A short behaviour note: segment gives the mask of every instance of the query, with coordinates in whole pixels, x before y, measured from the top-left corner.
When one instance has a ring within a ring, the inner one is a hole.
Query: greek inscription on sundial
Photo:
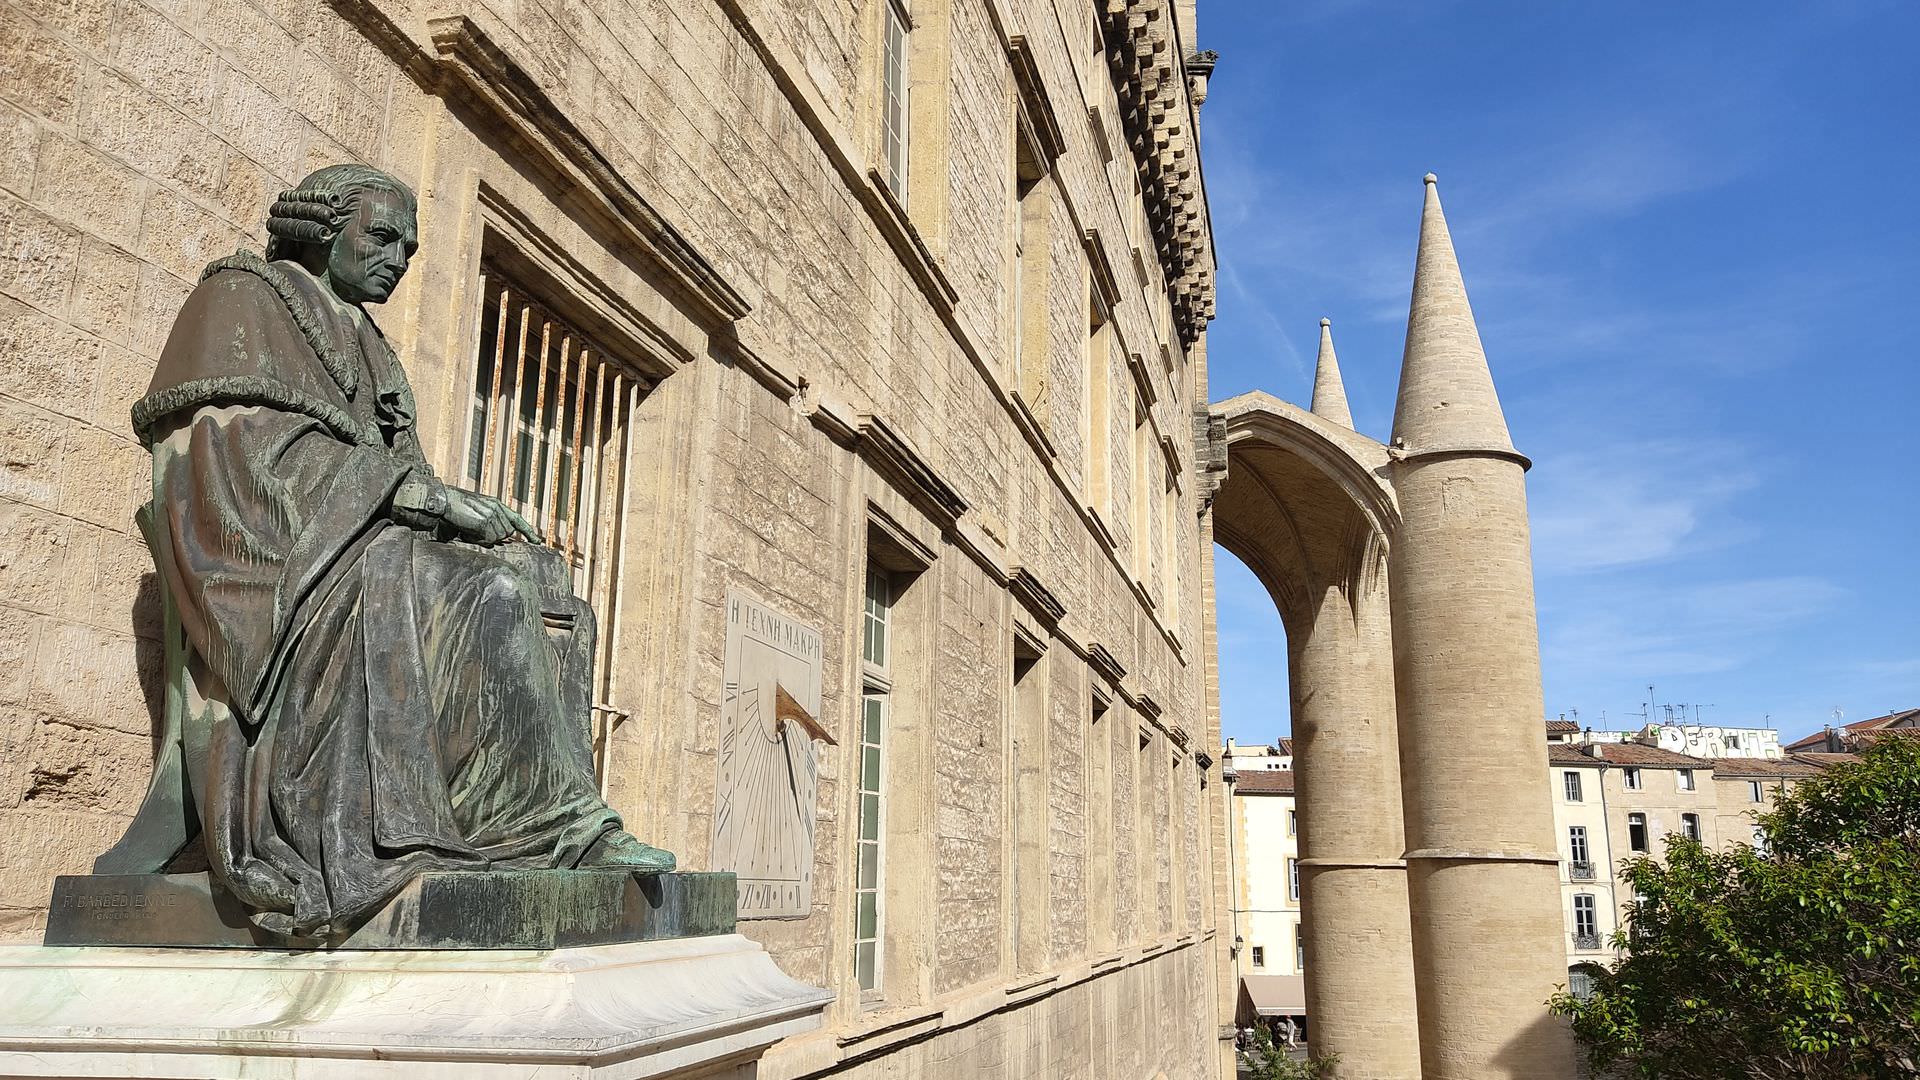
[[[738,590],[729,590],[726,602],[726,631],[713,841],[714,867],[738,875],[738,918],[804,918],[810,911],[818,774],[816,741],[833,742],[821,719],[821,633]]]

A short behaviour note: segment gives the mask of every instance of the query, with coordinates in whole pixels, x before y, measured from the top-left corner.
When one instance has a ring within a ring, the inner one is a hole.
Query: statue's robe
[[[512,550],[445,542],[406,504],[444,495],[415,438],[412,393],[393,353],[364,311],[340,303],[301,266],[244,255],[214,263],[183,306],[133,424],[154,455],[155,562],[178,607],[204,730],[204,750],[188,756],[210,870],[266,930],[305,936],[343,932],[365,920],[414,875],[432,869],[568,868],[620,821],[599,795],[593,773],[585,676],[569,679],[543,625],[538,588]],[[592,612],[578,604],[575,638],[591,664]]]

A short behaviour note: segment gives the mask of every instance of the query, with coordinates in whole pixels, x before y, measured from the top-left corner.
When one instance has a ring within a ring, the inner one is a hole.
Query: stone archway
[[[1384,478],[1390,462],[1386,447],[1298,407],[1256,391],[1215,405],[1211,412],[1225,423],[1229,469],[1212,502],[1214,540],[1244,562],[1271,594],[1287,632],[1301,857],[1310,1041],[1316,1056],[1340,1055],[1340,1076],[1418,1078],[1421,1071],[1402,820],[1387,555],[1399,519],[1394,497]]]

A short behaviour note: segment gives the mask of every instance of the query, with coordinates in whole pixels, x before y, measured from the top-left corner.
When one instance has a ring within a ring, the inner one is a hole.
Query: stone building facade
[[[272,196],[321,164],[363,160],[399,175],[419,192],[421,251],[398,294],[376,314],[418,391],[422,441],[444,478],[506,493],[564,545],[605,632],[595,723],[604,784],[633,831],[705,870],[740,841],[716,815],[784,809],[726,771],[738,706],[728,625],[742,613],[817,643],[818,718],[838,745],[818,748],[812,804],[790,808],[810,852],[767,871],[742,924],[793,976],[837,991],[824,1030],[775,1047],[761,1075],[1211,1077],[1223,1069],[1212,883],[1217,831],[1203,748],[1215,745],[1201,479],[1212,256],[1198,162],[1192,1],[862,0],[807,5],[761,0],[18,0],[0,32],[0,877],[0,937],[33,940],[54,874],[80,871],[117,837],[145,784],[160,650],[150,559],[132,523],[151,476],[127,423],[177,308],[206,262],[261,243]]]
[[[1607,741],[1605,732],[1575,734],[1570,742],[1550,742],[1548,776],[1560,855],[1569,985],[1578,991],[1587,985],[1591,965],[1609,967],[1620,955],[1612,936],[1627,925],[1634,899],[1630,885],[1619,875],[1620,863],[1640,856],[1662,857],[1669,834],[1687,835],[1713,851],[1762,842],[1755,824],[1757,815],[1771,811],[1782,792],[1820,773],[1821,767],[1802,761],[1760,755],[1766,747],[1779,745],[1772,729],[1736,729],[1743,734],[1742,748],[1756,751],[1748,756],[1693,757],[1652,745],[1656,735],[1643,731],[1639,741]]]

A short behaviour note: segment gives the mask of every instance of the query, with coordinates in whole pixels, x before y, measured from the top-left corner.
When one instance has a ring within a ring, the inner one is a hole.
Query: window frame
[[[1572,899],[1573,931],[1575,935],[1586,937],[1598,937],[1597,901],[1594,894],[1586,892],[1576,892]],[[1585,929],[1582,929],[1584,915]]]
[[[1567,803],[1583,803],[1584,787],[1582,778],[1579,770],[1570,769],[1563,771],[1563,793]]]
[[[1646,854],[1650,853],[1650,841],[1647,815],[1643,812],[1629,812],[1626,817],[1630,850],[1635,853]]]
[[[1700,815],[1692,812],[1681,813],[1681,834],[1696,843],[1703,843],[1703,835]]]
[[[863,591],[861,646],[861,710],[855,780],[853,915],[854,982],[864,1003],[884,998],[886,933],[886,786],[887,774],[886,733],[892,701],[893,610],[898,597],[892,573],[869,560]],[[872,934],[862,934],[862,897],[872,896]],[[869,950],[863,972],[862,948]],[[874,807],[870,816],[866,810],[869,797]]]
[[[1258,945],[1254,945],[1250,947],[1252,967],[1265,967],[1264,946]]]
[[[1287,867],[1289,882],[1289,893],[1291,901],[1298,903],[1301,896],[1301,882],[1299,866],[1299,859],[1289,857],[1287,861]]]
[[[1570,862],[1579,863],[1585,863],[1590,862],[1590,848],[1586,825],[1569,825],[1568,830],[1569,850]]]
[[[879,173],[889,192],[902,207],[907,206],[909,197],[912,76],[913,22],[907,0],[880,0],[880,76]]]
[[[1749,802],[1757,804],[1764,802],[1764,788],[1762,780],[1748,780],[1749,790]]]
[[[1697,782],[1692,768],[1681,768],[1676,770],[1676,791],[1692,791],[1697,790]]]
[[[1622,766],[1622,774],[1623,790],[1643,791],[1644,783],[1644,778],[1642,770],[1639,766]]]

